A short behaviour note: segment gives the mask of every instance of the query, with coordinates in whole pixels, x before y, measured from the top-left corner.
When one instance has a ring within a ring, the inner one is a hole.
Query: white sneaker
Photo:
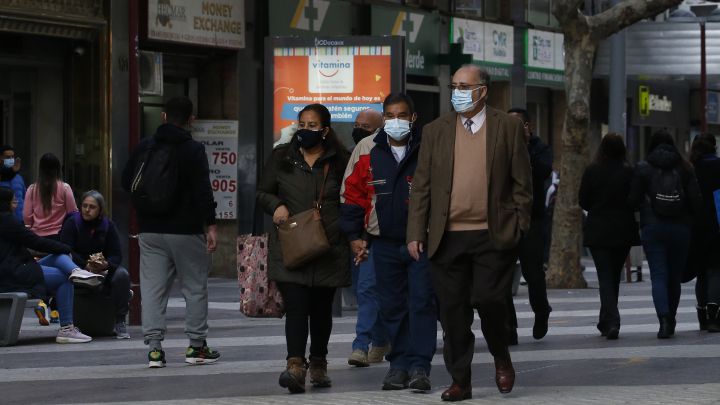
[[[65,326],[61,327],[56,338],[56,342],[61,344],[68,343],[86,343],[92,341],[92,338],[80,332],[80,330],[72,324]]]

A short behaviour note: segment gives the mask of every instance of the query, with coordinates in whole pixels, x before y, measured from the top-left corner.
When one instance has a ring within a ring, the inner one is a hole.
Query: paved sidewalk
[[[290,395],[277,385],[277,377],[284,368],[285,347],[284,321],[276,319],[246,319],[238,311],[238,291],[235,280],[212,279],[210,285],[210,345],[222,353],[221,361],[214,365],[190,366],[183,364],[183,354],[187,341],[183,333],[184,302],[176,290],[168,308],[168,335],[164,343],[169,367],[162,369],[147,369],[146,363],[147,350],[142,341],[139,327],[130,327],[131,340],[99,338],[88,344],[60,345],[54,343],[57,326],[41,327],[30,310],[26,312],[18,346],[0,348],[0,387],[3,404],[57,403],[240,404],[413,404],[441,403],[439,394],[451,383],[442,362],[442,342],[440,332],[431,375],[434,389],[430,394],[414,394],[408,391],[384,392],[379,389],[387,367],[384,363],[361,369],[349,367],[346,362],[354,335],[354,313],[335,319],[329,350],[329,368],[334,387],[327,389],[309,389],[305,395]],[[692,283],[684,286],[676,337],[666,340],[656,339],[657,323],[650,294],[649,274],[642,283],[622,284],[620,302],[622,325],[619,340],[609,341],[600,337],[595,327],[599,306],[596,275],[590,266],[585,274],[591,288],[583,290],[549,290],[549,296],[553,309],[548,336],[538,342],[532,338],[533,315],[529,307],[526,288],[522,286],[515,300],[519,321],[520,345],[511,349],[517,375],[516,387],[510,395],[501,396],[495,387],[492,359],[488,353],[477,322],[474,326],[477,339],[473,368],[474,399],[463,403],[552,404],[720,404],[720,335],[697,331]]]

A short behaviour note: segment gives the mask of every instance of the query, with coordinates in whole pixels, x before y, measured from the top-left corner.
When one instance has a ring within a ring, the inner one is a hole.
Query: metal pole
[[[611,37],[611,49],[609,87],[609,131],[618,133],[625,137],[626,133],[626,82],[625,39],[625,31],[624,29]],[[620,0],[613,0],[613,6],[618,4]]]
[[[707,82],[706,59],[706,24],[704,20],[700,22],[701,50],[701,61],[700,88],[700,105],[701,127],[701,133],[707,133]]]
[[[139,142],[139,81],[138,54],[139,46],[138,42],[139,28],[139,0],[129,0],[128,5],[128,25],[129,47],[128,58],[129,62],[128,117],[128,128],[129,152],[131,153]],[[141,325],[141,300],[139,284],[139,245],[137,237],[138,227],[135,212],[131,207],[129,230],[129,242],[128,255],[131,286],[134,296],[130,303],[129,318],[130,325]]]

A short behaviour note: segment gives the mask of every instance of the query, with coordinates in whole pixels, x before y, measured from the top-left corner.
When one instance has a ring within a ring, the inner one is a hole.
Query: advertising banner
[[[185,43],[234,49],[240,49],[245,47],[245,31],[244,0],[148,0],[148,38],[156,40],[181,43]]]
[[[391,91],[391,46],[346,46],[342,40],[314,40],[319,45],[315,47],[277,47],[273,49],[274,104],[273,109],[273,141],[275,145],[289,141],[296,129],[296,122],[299,111],[307,104],[320,103],[326,106],[331,114],[333,123],[353,123],[358,113],[370,107],[382,112],[382,101]]]
[[[271,11],[269,17],[269,30],[271,35],[286,35],[309,36],[320,34],[325,35],[352,35],[352,4],[344,1],[318,0],[269,0],[269,7]]]
[[[526,74],[527,84],[532,85],[550,87],[560,87],[564,86],[564,37],[562,34],[532,29],[527,29],[525,38],[526,50],[525,56],[526,62]]]
[[[689,105],[690,101],[689,88],[687,82],[668,82],[654,81],[650,82],[642,81],[628,81],[627,94],[633,99],[630,120],[631,125],[640,126],[676,128],[688,128],[690,120]]]
[[[509,80],[511,76],[511,68],[513,64],[513,58],[514,30],[512,26],[508,26],[460,18],[453,18],[450,39],[452,43],[463,43],[463,54],[471,54],[473,58],[473,63],[483,66],[491,76],[492,80]]]
[[[378,6],[372,6],[371,18],[372,22],[371,30],[373,35],[393,35],[404,36],[406,40],[406,73],[412,75],[435,76],[439,75],[439,67],[437,62],[440,46],[440,14],[422,12],[415,9],[407,9]]]
[[[216,219],[237,219],[237,159],[238,137],[238,121],[228,120],[197,120],[193,122],[192,131],[193,138],[200,142],[204,145],[208,160],[210,172],[210,180],[216,205]]]

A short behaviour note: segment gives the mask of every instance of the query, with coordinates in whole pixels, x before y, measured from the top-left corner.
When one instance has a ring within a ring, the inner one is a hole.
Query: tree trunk
[[[588,161],[585,151],[585,142],[590,120],[590,94],[594,54],[598,44],[592,40],[588,32],[574,32],[574,38],[566,35],[565,44],[565,62],[566,95],[568,102],[568,109],[565,117],[562,138],[562,154],[560,172],[560,180],[554,212],[549,268],[547,276],[547,285],[551,288],[585,288],[587,284],[582,274],[580,263],[580,255],[582,239],[582,212],[578,203],[578,191],[583,172]]]

